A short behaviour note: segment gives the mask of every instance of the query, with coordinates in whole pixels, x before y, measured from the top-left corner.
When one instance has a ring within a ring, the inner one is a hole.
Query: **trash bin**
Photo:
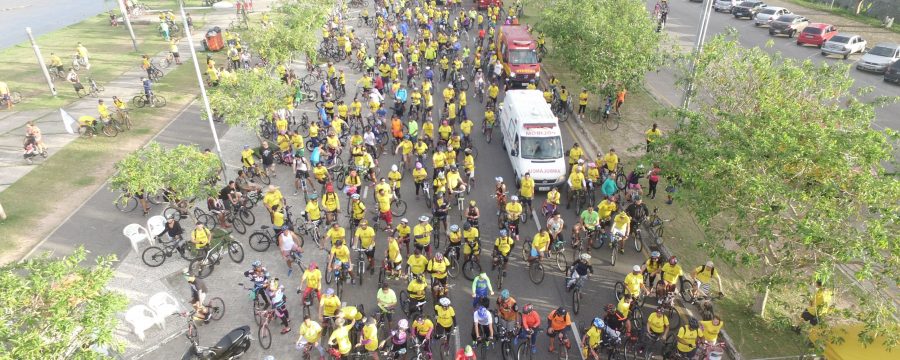
[[[208,30],[202,43],[206,51],[220,51],[224,47],[224,43],[222,33],[220,27],[215,27],[209,30]]]

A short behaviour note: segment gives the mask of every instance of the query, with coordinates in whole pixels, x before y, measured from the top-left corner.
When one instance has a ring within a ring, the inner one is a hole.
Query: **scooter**
[[[182,360],[191,360],[195,359],[210,360],[227,360],[238,359],[249,349],[252,339],[250,333],[250,327],[246,325],[234,329],[221,339],[215,346],[209,347],[200,346],[198,342],[198,337],[189,337],[191,345],[182,358]]]

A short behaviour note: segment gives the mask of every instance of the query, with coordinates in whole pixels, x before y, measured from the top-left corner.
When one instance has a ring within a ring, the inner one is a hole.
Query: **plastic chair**
[[[161,318],[164,327],[165,318],[172,314],[182,311],[181,307],[175,298],[167,292],[163,291],[155,294],[150,297],[148,304],[151,309],[155,311],[157,316]]]
[[[161,235],[165,230],[166,221],[165,217],[160,215],[156,215],[149,218],[147,222],[147,228],[151,237],[151,244],[155,244],[155,240],[157,236]]]
[[[139,251],[138,247],[138,243],[145,241],[152,244],[152,240],[147,229],[139,224],[134,223],[126,226],[123,230],[123,235],[127,237],[130,241],[133,248],[135,252]]]
[[[144,341],[145,337],[144,331],[156,325],[164,328],[164,323],[160,323],[160,319],[154,311],[145,305],[136,305],[128,310],[125,316],[125,320],[133,326],[134,333],[138,336],[141,341]]]

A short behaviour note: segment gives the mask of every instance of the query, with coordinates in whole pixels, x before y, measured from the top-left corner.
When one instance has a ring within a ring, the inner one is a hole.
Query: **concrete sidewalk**
[[[79,138],[77,134],[67,133],[57,109],[19,111],[13,110],[0,112],[0,193],[41,163],[40,157],[33,158],[35,165],[27,164],[22,155],[26,123],[34,120],[43,133],[43,141],[48,147],[49,156],[53,156],[58,151],[71,142]],[[133,97],[142,93],[141,77],[146,77],[146,71],[140,68],[140,59],[135,57],[134,66],[112,81],[101,85],[105,87],[99,98],[88,96],[80,99],[62,108],[76,119],[82,115],[98,116],[97,109],[98,99],[103,99],[107,106],[113,108],[112,95],[129,102]],[[202,21],[206,27],[218,26],[225,27],[234,19],[234,13],[231,9],[204,13],[202,18],[194,18]],[[192,66],[187,39],[182,39],[178,44],[183,64],[180,66]],[[205,36],[205,29],[195,28],[192,38],[198,51],[203,51],[200,42]],[[166,49],[155,54],[152,60],[158,64],[162,63],[169,51]],[[71,85],[62,80],[57,80],[56,85],[59,91],[72,91]],[[135,22],[147,22],[156,19],[157,14],[151,13],[135,19]],[[166,74],[175,69],[178,65],[174,65],[162,70]],[[267,7],[271,1],[263,0],[256,3]],[[82,80],[86,82],[86,75],[82,72]],[[159,81],[165,82],[165,77]],[[135,107],[129,103],[129,107]]]

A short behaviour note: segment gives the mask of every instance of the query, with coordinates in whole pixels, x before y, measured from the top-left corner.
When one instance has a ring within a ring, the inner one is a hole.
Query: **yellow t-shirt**
[[[671,284],[674,284],[677,278],[683,275],[683,270],[681,266],[677,264],[673,266],[666,262],[662,267],[661,271],[663,272],[663,280]]]
[[[700,334],[699,330],[691,330],[686,326],[682,326],[678,331],[677,337],[682,340],[690,344],[684,344],[680,341],[677,342],[677,349],[681,352],[685,353],[694,350],[696,347],[696,342]]]
[[[605,199],[598,204],[598,211],[600,219],[606,219],[610,217],[612,213],[617,209],[617,204],[614,202],[607,200],[609,199]]]
[[[703,283],[707,284],[711,281],[715,268],[713,267],[698,266],[694,270],[696,273],[695,279]]]
[[[412,326],[418,335],[423,336],[427,335],[434,327],[433,322],[429,319],[425,318],[423,322],[414,321]]]
[[[422,255],[416,255],[414,254],[409,256],[407,263],[410,268],[410,272],[417,275],[424,273],[425,270],[428,263],[428,258]]]
[[[500,237],[496,238],[495,243],[495,247],[502,255],[507,256],[511,250],[511,249],[514,244],[514,240],[511,237],[508,236],[504,237]]]
[[[612,171],[616,170],[619,159],[615,153],[607,153],[604,157],[603,159],[606,164],[608,170]]]
[[[368,324],[363,327],[363,339],[369,342],[363,346],[368,351],[376,351],[378,347],[378,343],[377,326],[376,324]]]
[[[427,270],[431,273],[433,278],[442,279],[446,278],[448,274],[447,273],[447,268],[450,266],[448,258],[444,258],[443,261],[438,261],[435,259],[429,260],[427,266]]]
[[[308,269],[303,272],[302,281],[306,281],[307,287],[315,289],[321,289],[321,270],[317,269],[313,270]]]
[[[285,220],[285,216],[282,212],[278,211],[275,211],[272,215],[273,225],[276,227],[283,227],[284,225]]]
[[[336,312],[340,307],[341,303],[340,299],[336,296],[323,296],[320,305],[322,309],[324,316],[334,316]]]
[[[396,241],[390,241],[388,244],[388,249],[387,258],[396,263],[401,262],[402,260],[402,256],[400,252],[399,243]]]
[[[813,301],[807,309],[808,312],[813,315],[820,316],[827,314],[830,309],[832,302],[833,293],[829,290],[823,289],[819,289],[814,296]]]
[[[624,279],[624,283],[626,292],[631,294],[635,296],[639,295],[641,288],[642,283],[643,285],[643,278],[642,274],[628,273]]]
[[[588,340],[588,346],[592,348],[599,346],[602,338],[602,330],[594,326],[590,326],[590,328],[586,331],[585,335],[587,336]]]
[[[520,196],[527,198],[532,198],[534,195],[534,190],[535,184],[534,179],[529,177],[530,178],[523,178],[520,182]]]
[[[427,288],[427,284],[423,281],[411,281],[407,287],[407,291],[410,295],[409,296],[414,299],[419,300],[424,300],[425,296],[425,289]]]
[[[192,239],[195,244],[196,248],[200,248],[205,246],[210,243],[211,237],[211,233],[209,229],[204,228],[202,231],[197,229],[192,230],[191,235],[192,233]]]
[[[312,343],[318,342],[321,335],[322,331],[321,325],[315,322],[311,322],[308,327],[305,323],[301,323],[300,327],[299,332],[304,338],[307,342]]]
[[[631,218],[624,212],[621,212],[617,215],[616,215],[613,221],[614,223],[614,227],[618,229],[624,230],[629,223],[631,222]]]
[[[542,252],[546,251],[550,241],[549,233],[538,233],[534,235],[532,243],[532,248]]]
[[[338,348],[341,354],[348,354],[352,348],[352,345],[350,340],[349,333],[353,327],[350,325],[346,325],[341,327],[334,329],[329,339],[329,343],[337,344]]]
[[[315,222],[321,218],[321,212],[320,207],[318,201],[314,200],[311,200],[307,202],[305,209],[307,213],[310,220]]]
[[[669,326],[669,320],[667,316],[660,314],[656,312],[652,312],[648,317],[647,323],[649,328],[653,333],[658,334],[662,334],[664,331],[666,326]]]
[[[700,321],[700,325],[702,332],[701,337],[705,340],[711,343],[715,343],[721,329],[724,325],[724,321],[720,321],[718,325],[714,325],[711,320],[705,321]]]
[[[625,317],[627,318],[630,312],[630,306],[631,306],[630,302],[626,302],[626,301],[625,297],[622,297],[619,301],[616,306],[616,310],[620,313]]]
[[[429,245],[431,240],[430,237],[433,230],[432,226],[429,224],[417,224],[413,229],[413,234],[416,244],[424,246]]]
[[[335,259],[339,260],[343,263],[349,263],[350,259],[350,253],[349,249],[345,244],[340,246],[334,246],[331,251],[331,255],[333,255]]]
[[[361,248],[365,249],[374,248],[375,244],[375,232],[374,228],[370,226],[366,226],[365,228],[359,227],[356,229],[355,236],[360,239],[360,244]]]

